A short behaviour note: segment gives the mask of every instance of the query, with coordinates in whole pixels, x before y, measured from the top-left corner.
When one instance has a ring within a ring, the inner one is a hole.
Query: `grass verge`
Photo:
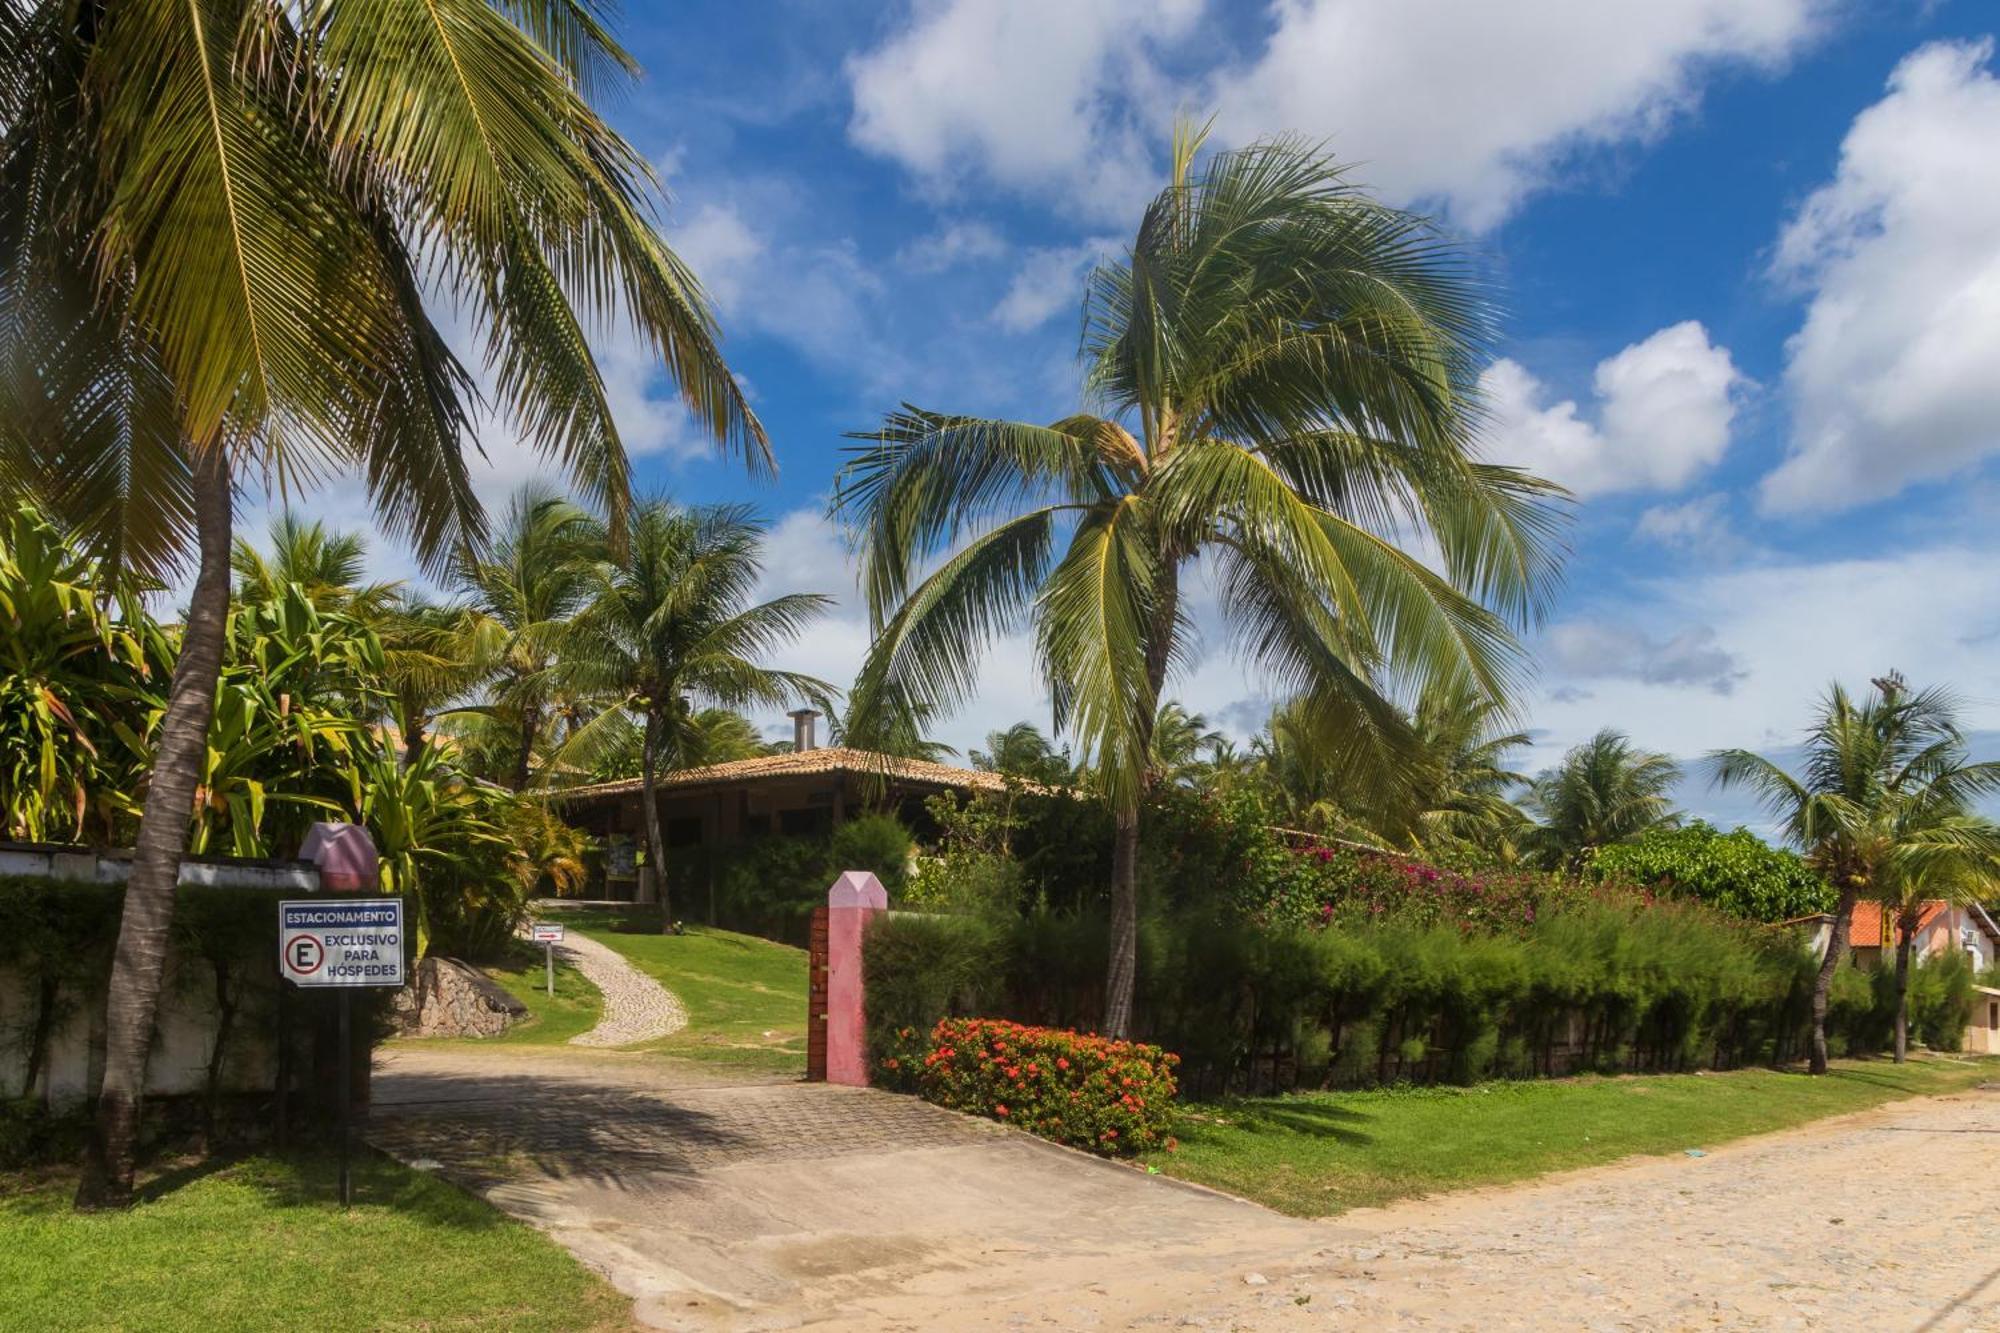
[[[657,915],[575,912],[562,918],[572,927],[613,948],[680,998],[690,1014],[687,1028],[647,1048],[678,1056],[778,1072],[803,1074],[805,1059],[807,956],[804,950],[747,935],[701,926],[688,926],[686,935],[659,934]]]
[[[128,1212],[80,1215],[69,1210],[73,1171],[0,1176],[0,1326],[42,1330],[153,1329],[223,1333],[280,1328],[331,1330],[508,1330],[517,1333],[603,1333],[630,1328],[629,1302],[541,1234],[443,1182],[366,1153],[356,1162],[355,1207],[344,1213],[333,1200],[336,1173],[331,1160],[256,1158],[192,1166],[155,1179]]]
[[[1662,1154],[1698,1149],[1912,1096],[1958,1092],[2000,1075],[2000,1060],[1930,1058],[1905,1063],[1840,1061],[1826,1078],[1762,1068],[1703,1075],[1665,1075],[1490,1083],[1467,1088],[1404,1088],[1348,1093],[1315,1093],[1188,1104],[1177,1118],[1178,1151],[1151,1154],[1147,1162],[1167,1174],[1213,1186],[1296,1216],[1321,1216],[1444,1190],[1508,1183],[1549,1172],[1604,1163],[1635,1154]]]

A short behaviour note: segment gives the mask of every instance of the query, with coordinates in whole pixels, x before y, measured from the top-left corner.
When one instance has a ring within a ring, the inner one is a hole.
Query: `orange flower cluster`
[[[1156,1046],[998,1020],[946,1018],[933,1029],[918,1080],[922,1096],[940,1105],[1009,1122],[1051,1140],[1110,1156],[1129,1155],[1168,1144],[1179,1057]]]

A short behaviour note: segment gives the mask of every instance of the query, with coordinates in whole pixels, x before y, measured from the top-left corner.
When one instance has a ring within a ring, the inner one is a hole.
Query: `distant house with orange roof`
[[[1920,960],[1936,957],[1953,948],[1963,951],[1976,974],[2000,965],[2000,922],[1992,911],[1975,902],[1959,906],[1935,900],[1922,904],[1913,938],[1913,958]],[[1869,969],[1893,961],[1896,944],[1896,912],[1874,901],[1857,902],[1850,921],[1848,942],[1855,965]],[[2000,988],[1976,986],[1963,1049],[1969,1052],[2000,1054]],[[1833,922],[1831,914],[1822,913],[1784,923],[1812,930],[1815,951],[1823,953]]]

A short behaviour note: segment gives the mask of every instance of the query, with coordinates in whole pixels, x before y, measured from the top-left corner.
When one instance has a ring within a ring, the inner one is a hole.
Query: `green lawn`
[[[555,994],[552,998],[546,994],[543,949],[520,943],[503,964],[486,966],[483,970],[510,993],[527,1005],[531,1015],[494,1041],[534,1044],[559,1044],[596,1026],[602,1012],[602,994],[579,972],[558,959],[555,972]]]
[[[324,1330],[614,1330],[631,1328],[628,1302],[544,1236],[455,1188],[371,1155],[357,1159],[356,1206],[345,1214],[333,1203],[333,1163],[254,1158],[228,1165],[200,1164],[154,1182],[130,1212],[79,1216],[68,1209],[73,1173],[0,1176],[0,1328],[45,1330],[197,1330],[201,1333],[297,1328]]]
[[[1887,1062],[1840,1062],[1827,1078],[1760,1069],[1714,1074],[1491,1083],[1469,1088],[1431,1088],[1295,1095],[1190,1104],[1177,1120],[1178,1152],[1152,1154],[1147,1162],[1163,1172],[1219,1188],[1298,1216],[1319,1216],[1442,1190],[1505,1183],[1557,1170],[1588,1166],[1635,1154],[1679,1153],[1905,1097],[1958,1091],[2000,1075],[2000,1060],[1938,1058],[1896,1066]]]
[[[602,1012],[602,994],[581,973],[557,960],[554,997],[546,994],[543,949],[516,941],[502,962],[483,965],[480,969],[529,1008],[529,1015],[497,1037],[456,1039],[431,1037],[403,1039],[413,1044],[463,1046],[499,1044],[559,1045],[597,1025]]]
[[[562,918],[572,927],[612,947],[679,997],[690,1012],[687,1029],[650,1047],[677,1056],[739,1064],[780,1072],[803,1073],[805,1058],[807,955],[803,950],[751,936],[695,925],[679,936],[658,934],[656,916],[575,912]]]

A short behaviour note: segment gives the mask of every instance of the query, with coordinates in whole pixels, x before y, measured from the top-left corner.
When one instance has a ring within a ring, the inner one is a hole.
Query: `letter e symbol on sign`
[[[316,973],[323,961],[323,951],[320,940],[310,935],[298,935],[288,943],[290,965],[293,971],[304,974]]]

